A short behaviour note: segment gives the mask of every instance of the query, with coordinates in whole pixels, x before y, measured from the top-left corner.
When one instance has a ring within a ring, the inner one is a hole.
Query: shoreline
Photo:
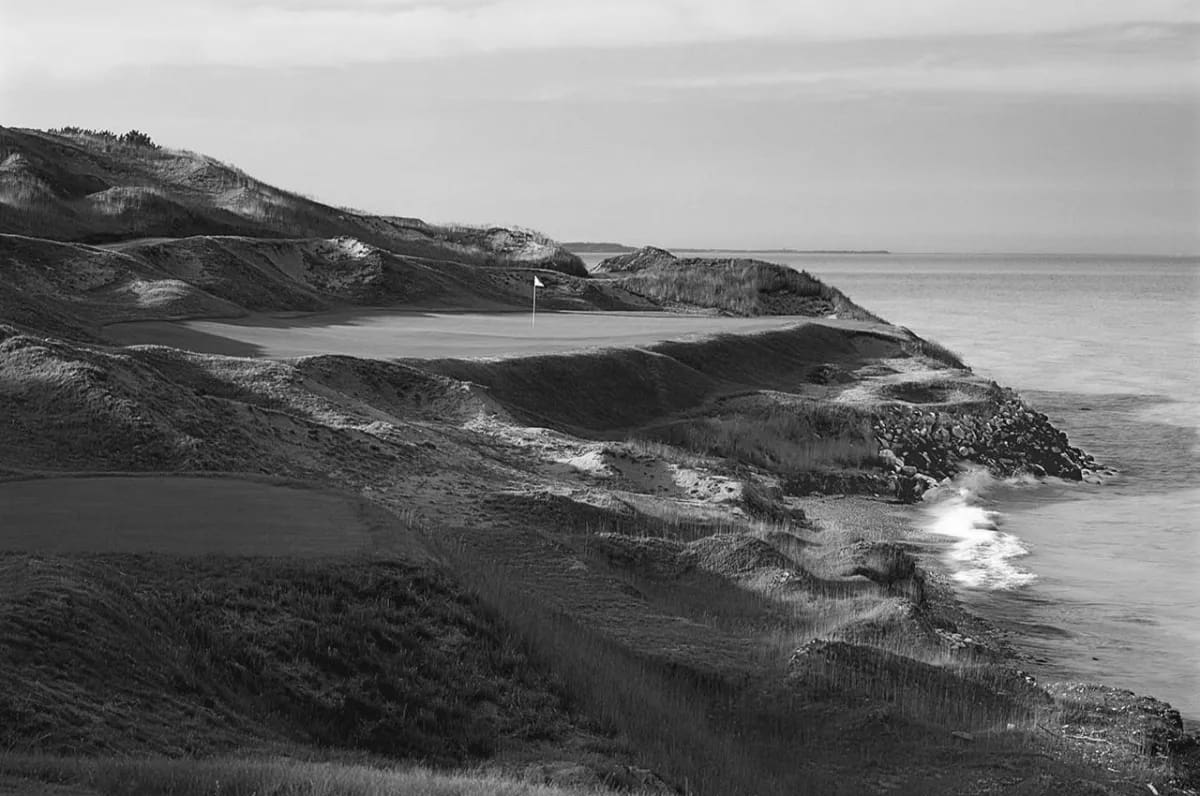
[[[1145,495],[1137,483],[1107,478],[1099,485],[1035,483],[1003,487],[1000,495],[986,498],[985,505],[997,514],[998,534],[1012,534],[1025,552],[1013,562],[1033,579],[1010,589],[962,589],[965,605],[1012,635],[1025,663],[1041,680],[1097,682],[1151,695],[1179,710],[1188,731],[1200,730],[1200,710],[1185,682],[1196,675],[1187,662],[1195,644],[1171,629],[1188,626],[1185,614],[1158,612],[1153,620],[1147,618],[1150,607],[1137,604],[1129,586],[1105,581],[1107,568],[1117,567],[1100,552],[1094,565],[1075,559],[1069,552],[1072,539],[1059,538],[1063,522],[1079,528],[1113,511],[1112,506],[1128,505],[1140,512],[1148,499],[1173,500],[1179,487]],[[1142,660],[1154,660],[1142,671]]]
[[[133,395],[154,394],[164,422],[185,411],[190,435],[214,435],[233,427],[243,439],[208,447],[207,459],[148,460],[144,445],[107,464],[111,470],[248,470],[247,440],[256,463],[274,477],[326,483],[392,513],[409,550],[423,549],[434,540],[453,573],[503,572],[502,587],[479,586],[489,604],[503,606],[513,599],[568,615],[582,627],[606,634],[620,651],[682,683],[705,683],[698,694],[773,692],[778,705],[795,704],[797,718],[847,702],[838,715],[865,717],[880,703],[927,741],[922,756],[968,739],[982,756],[1003,755],[1002,739],[1059,710],[1019,668],[1008,638],[958,600],[947,573],[918,567],[910,552],[913,515],[893,498],[869,495],[886,489],[887,478],[853,470],[797,485],[744,445],[757,438],[770,456],[806,456],[828,468],[857,444],[851,435],[828,452],[785,449],[771,426],[811,412],[812,424],[835,423],[853,436],[856,416],[900,395],[934,403],[940,410],[891,413],[880,431],[895,450],[936,474],[947,449],[937,440],[973,434],[975,413],[1005,420],[974,445],[1002,447],[1004,423],[1031,439],[1028,456],[1055,432],[1004,391],[905,348],[907,339],[819,322],[756,334],[493,361],[411,360],[403,364],[330,355],[291,360],[212,357],[172,349],[75,347],[81,356],[100,357],[113,375],[87,389],[127,384]],[[1086,706],[1093,693],[1064,692],[1085,724],[1054,729],[1065,766],[1092,753],[1070,737],[1154,733],[1171,718],[1165,705],[1115,726]],[[645,435],[665,423],[683,432],[718,417],[746,417],[726,454],[716,456],[686,449],[687,437]],[[770,709],[751,700],[729,718],[740,722]],[[820,748],[837,758],[844,731],[831,729]],[[893,764],[917,777],[908,751]],[[843,483],[867,494],[831,497]],[[765,622],[773,639],[766,647],[755,626]],[[510,608],[499,608],[510,621],[525,621]],[[1106,705],[1123,697],[1101,690]],[[1133,751],[1118,766],[1134,766]]]
[[[881,706],[925,743],[918,751],[883,750],[908,777],[920,776],[911,756],[936,757],[965,738],[983,758],[1004,758],[1004,743],[1045,751],[1055,767],[1097,762],[1083,738],[1141,737],[1152,754],[1179,742],[1168,706],[1101,687],[1066,685],[1053,694],[1034,685],[1004,632],[960,601],[947,571],[918,566],[912,554],[913,515],[887,494],[898,481],[929,487],[947,471],[960,448],[1012,472],[1034,467],[1070,475],[1094,464],[1017,395],[936,358],[901,330],[866,323],[764,319],[784,329],[573,353],[545,353],[499,360],[411,359],[401,363],[351,357],[229,358],[154,347],[113,348],[64,343],[59,352],[103,363],[106,379],[78,383],[80,390],[123,389],[140,401],[171,434],[185,416],[188,437],[213,440],[207,445],[147,442],[109,452],[111,470],[262,470],[274,477],[326,483],[392,513],[407,550],[435,549],[456,578],[503,574],[501,585],[473,584],[484,601],[520,627],[526,611],[556,611],[667,678],[664,687],[691,687],[702,701],[721,693],[741,694],[727,720],[736,724],[792,704],[797,731],[814,732],[810,712],[830,710],[862,722]],[[858,729],[834,728],[814,742],[833,759]],[[1105,759],[1123,772],[1144,764],[1139,747]],[[816,448],[793,441],[797,433],[829,440]],[[65,424],[31,424],[31,440]],[[773,695],[774,707],[756,702],[759,690]],[[1025,734],[1052,731],[1053,742]]]

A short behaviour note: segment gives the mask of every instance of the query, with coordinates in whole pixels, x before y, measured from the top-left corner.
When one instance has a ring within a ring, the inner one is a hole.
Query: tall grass
[[[954,369],[970,370],[959,354],[936,342],[922,338],[913,333],[909,330],[905,329],[911,337],[902,344],[903,349],[910,354],[923,356]]]
[[[10,756],[0,756],[0,772],[37,781],[82,785],[107,796],[323,796],[539,796],[602,796],[611,790],[583,787],[562,788],[530,783],[484,771],[440,772],[420,767],[388,768],[361,765],[281,759],[260,759],[220,758],[207,760],[152,758],[148,759],[72,758]]]
[[[811,300],[811,314],[826,314],[831,311],[833,294],[826,285],[809,274],[774,264],[751,260],[698,261],[684,260],[678,262],[666,263],[631,274],[621,279],[622,285],[633,292],[659,302],[683,304],[720,309],[742,315],[756,315],[764,312],[763,295],[786,293],[795,298]]]
[[[849,411],[837,411],[813,404],[809,406],[795,405],[775,405],[688,419],[642,431],[643,435],[653,440],[708,456],[730,459],[764,468],[784,475],[830,467],[859,467],[873,462],[879,451],[869,419]]]
[[[430,567],[358,558],[317,560],[113,555],[63,558],[0,555],[0,684],[0,744],[35,751],[209,753],[243,746],[256,737],[284,739],[316,747],[351,749],[447,765],[491,755],[504,738],[553,738],[565,726],[560,700],[549,681],[506,641],[494,617],[447,574]]]
[[[737,686],[688,668],[657,661],[545,604],[496,566],[483,569],[462,558],[458,561],[483,602],[497,609],[521,640],[526,654],[559,678],[571,704],[624,740],[641,765],[682,786],[686,794],[729,794],[733,793],[780,794],[831,792],[819,778],[793,764],[781,765],[787,759],[772,759],[772,752],[734,731],[736,707],[741,699]]]

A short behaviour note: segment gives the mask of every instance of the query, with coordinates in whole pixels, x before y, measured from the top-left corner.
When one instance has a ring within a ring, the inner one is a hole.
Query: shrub
[[[119,135],[108,129],[94,129],[69,125],[61,127],[48,129],[48,132],[55,135],[96,138],[119,143],[158,149],[159,147],[148,134],[135,129]]]

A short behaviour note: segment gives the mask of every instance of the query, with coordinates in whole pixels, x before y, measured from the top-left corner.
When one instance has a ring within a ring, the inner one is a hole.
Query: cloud
[[[1005,53],[987,52],[966,56],[928,54],[906,60],[882,59],[872,64],[829,67],[785,68],[719,73],[699,73],[684,77],[648,80],[629,87],[631,94],[656,95],[675,93],[715,93],[750,98],[787,92],[839,96],[887,93],[1058,94],[1062,95],[1143,97],[1156,96],[1200,96],[1200,71],[1195,60],[1158,48],[1116,58],[1102,49],[1064,52],[1046,46]]]
[[[38,3],[7,4],[0,13],[0,80],[33,73],[71,79],[102,76],[119,68],[170,65],[265,67],[339,66],[480,53],[529,50],[568,51],[574,48],[615,48],[763,39],[819,42],[928,36],[1024,35],[1120,25],[1143,36],[1200,19],[1200,0],[1092,0],[1084,4],[1037,0],[838,0],[604,0],[350,0],[201,0],[197,2],[44,0]]]
[[[913,93],[1029,93],[1118,96],[1134,96],[1167,94],[1180,95],[1200,90],[1195,77],[1173,70],[1163,70],[1153,65],[1126,66],[1111,64],[1084,67],[1047,64],[1033,64],[986,68],[979,67],[931,68],[920,65],[824,71],[750,73],[647,83],[644,88],[695,91],[761,89],[804,89],[814,93],[845,96],[866,93],[894,92]]]

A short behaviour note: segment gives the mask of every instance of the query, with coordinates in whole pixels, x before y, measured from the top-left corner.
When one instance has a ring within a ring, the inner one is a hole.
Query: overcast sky
[[[1200,0],[387,0],[38,0],[0,0],[0,125],[38,127],[65,125],[144,130],[165,145],[212,154],[272,183],[339,205],[433,220],[530,225],[559,238],[717,247],[880,248],[921,251],[1054,251],[1200,253]]]

